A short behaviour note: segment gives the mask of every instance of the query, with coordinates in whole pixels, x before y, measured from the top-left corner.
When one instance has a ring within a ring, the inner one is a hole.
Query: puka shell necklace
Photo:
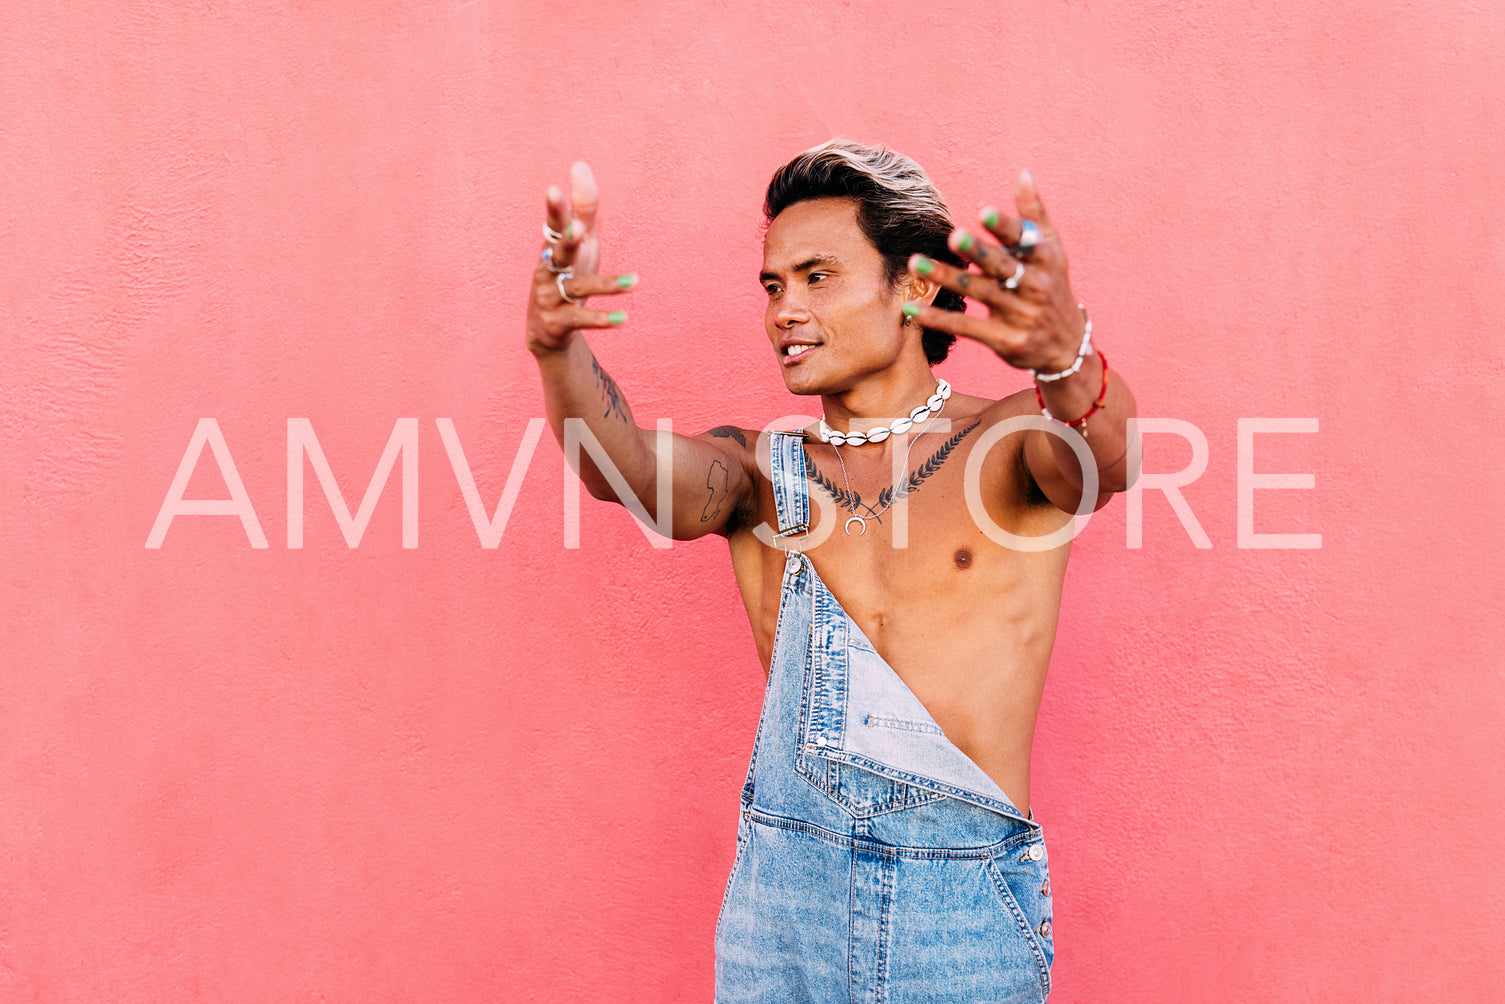
[[[940,411],[944,403],[951,395],[951,387],[943,378],[938,380],[936,392],[929,397],[926,403],[913,410],[907,418],[899,418],[889,425],[871,429],[865,432],[840,433],[831,429],[822,417],[818,432],[822,442],[837,446],[844,445],[854,446],[880,442],[892,435],[901,435],[910,431],[914,425],[925,422]]]

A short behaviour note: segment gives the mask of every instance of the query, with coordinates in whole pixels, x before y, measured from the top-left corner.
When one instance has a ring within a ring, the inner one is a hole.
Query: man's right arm
[[[579,476],[594,497],[626,503],[625,493],[635,500],[655,523],[659,520],[658,492],[661,438],[656,431],[639,428],[621,389],[596,359],[581,333],[584,329],[621,327],[626,314],[591,310],[581,302],[587,297],[621,293],[635,286],[636,276],[601,276],[595,272],[600,250],[594,232],[597,188],[587,166],[575,164],[571,205],[556,188],[548,195],[548,225],[565,237],[549,246],[549,257],[541,257],[535,269],[528,308],[526,341],[538,364],[544,388],[547,416],[557,439],[564,445],[571,421],[577,441],[591,435],[619,477],[617,485],[586,450],[577,451]],[[754,456],[745,433],[725,427],[692,438],[676,434],[663,438],[672,486],[671,537],[688,540],[711,533],[730,534],[752,505]],[[563,270],[573,272],[568,279],[558,278]]]
[[[656,523],[660,518],[657,496],[660,440],[670,449],[668,463],[672,486],[671,537],[685,541],[711,533],[730,534],[750,509],[754,483],[750,470],[753,459],[747,444],[756,442],[755,435],[725,426],[693,438],[678,434],[661,437],[657,431],[637,426],[626,398],[610,374],[599,363],[578,331],[564,349],[545,353],[534,352],[543,382],[547,417],[558,441],[565,442],[567,419],[578,422],[573,434],[578,442],[588,431],[620,478],[616,486],[586,448],[578,451],[577,473],[593,498],[622,502],[622,485]]]

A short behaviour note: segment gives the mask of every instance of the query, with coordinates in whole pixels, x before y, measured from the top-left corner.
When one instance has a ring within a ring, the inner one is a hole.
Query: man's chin
[[[798,396],[814,396],[826,393],[829,389],[824,381],[814,374],[801,372],[797,370],[786,369],[781,373],[787,390],[791,393]]]

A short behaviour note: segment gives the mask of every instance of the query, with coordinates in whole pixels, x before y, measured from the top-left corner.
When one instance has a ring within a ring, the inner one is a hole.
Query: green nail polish
[[[909,317],[916,317],[920,311],[920,306],[918,302],[909,301],[904,303],[901,309],[903,314]]]
[[[983,224],[990,229],[998,226],[1000,219],[1000,215],[998,211],[990,208],[985,213],[983,217]]]
[[[929,259],[925,257],[918,257],[914,265],[915,271],[922,275],[931,275],[934,270],[934,263]]]
[[[581,225],[577,222],[571,222],[566,231],[566,238],[573,241],[578,238],[581,232]]]
[[[616,280],[616,285],[621,289],[629,289],[635,286],[638,278],[636,273],[632,273],[619,276]]]
[[[976,245],[970,233],[963,231],[958,240],[958,246],[961,251],[969,251]]]
[[[627,318],[626,312],[622,311],[615,311],[608,314],[608,322],[614,326],[619,326],[625,322]]]

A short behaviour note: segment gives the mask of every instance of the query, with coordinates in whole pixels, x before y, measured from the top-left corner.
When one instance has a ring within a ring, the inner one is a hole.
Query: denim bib
[[[1040,825],[1017,810],[999,786],[951,741],[832,595],[799,547],[810,516],[802,433],[772,435],[771,471],[782,543],[788,544],[770,675],[741,802],[736,854],[716,928],[716,1002],[870,1002],[954,1004],[1046,1000],[1054,955],[1047,859]]]

